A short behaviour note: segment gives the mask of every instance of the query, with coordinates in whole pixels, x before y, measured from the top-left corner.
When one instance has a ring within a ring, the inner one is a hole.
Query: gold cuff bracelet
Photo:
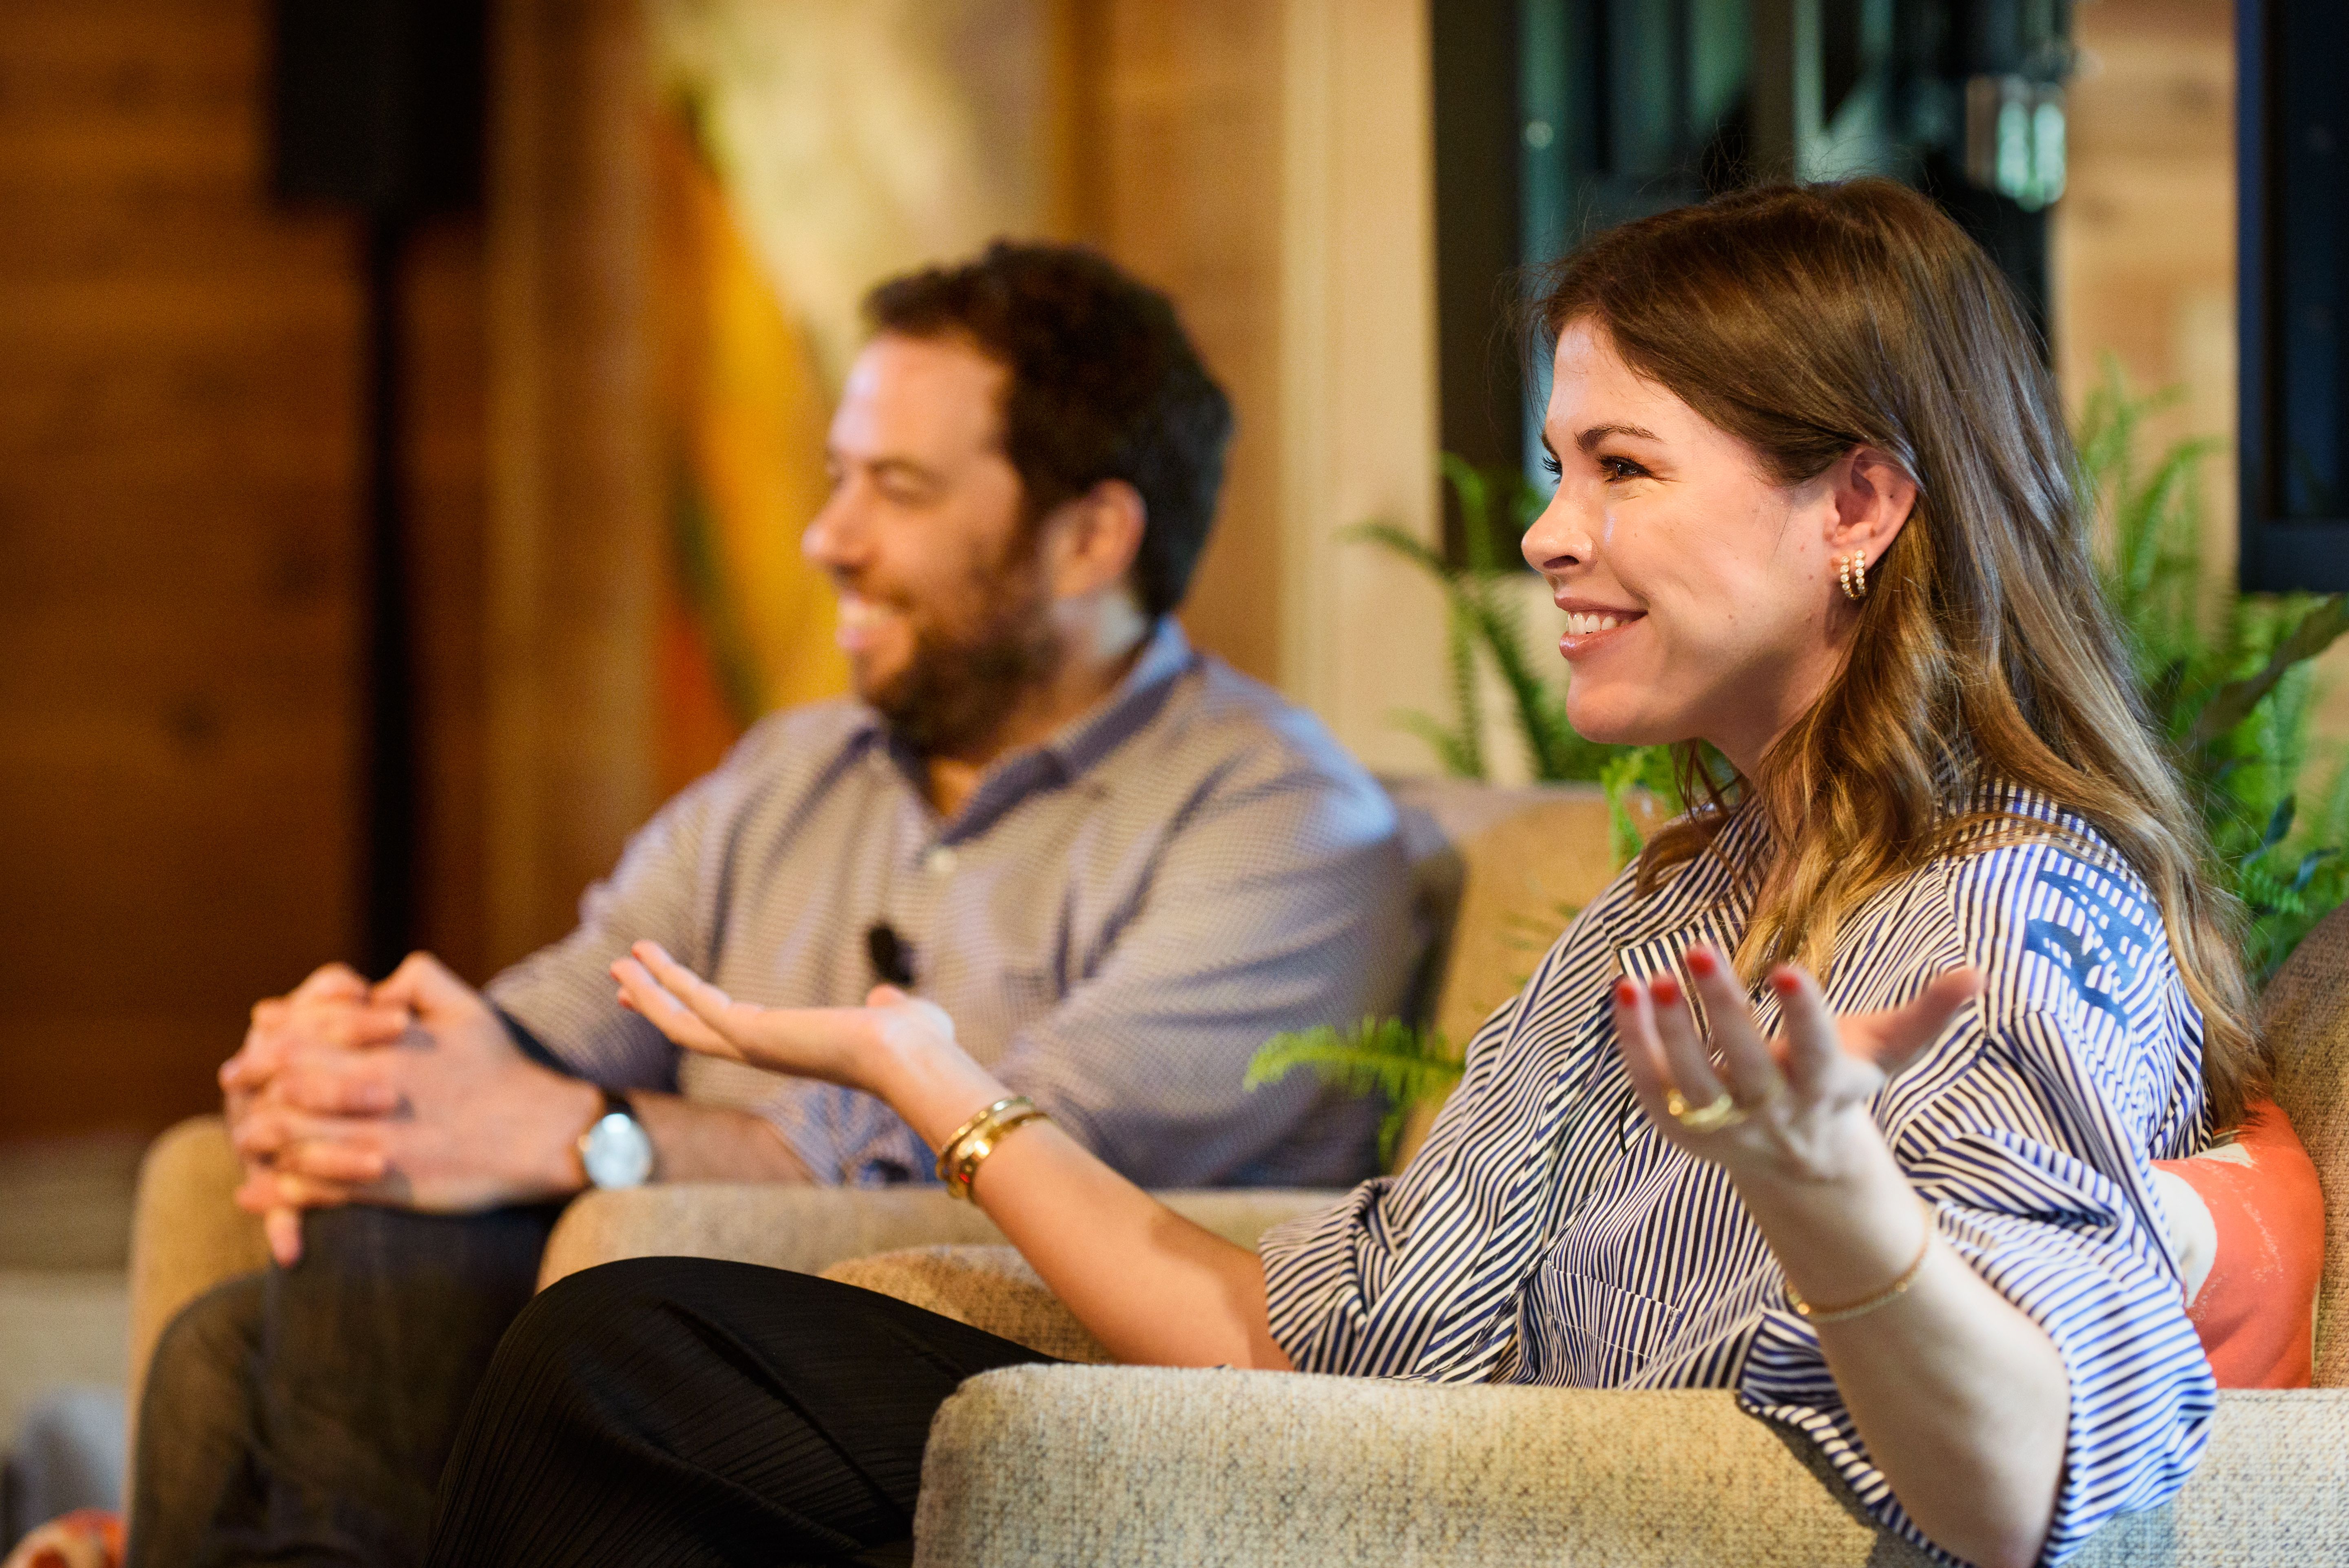
[[[972,1184],[978,1168],[1011,1130],[1029,1122],[1049,1118],[1025,1096],[1009,1096],[991,1103],[961,1127],[942,1144],[936,1165],[936,1174],[945,1184],[948,1196],[973,1202]]]

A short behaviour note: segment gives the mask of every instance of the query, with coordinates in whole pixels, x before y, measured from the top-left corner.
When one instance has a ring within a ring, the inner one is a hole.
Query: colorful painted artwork
[[[828,583],[800,556],[799,537],[827,495],[823,441],[833,406],[861,337],[858,304],[874,281],[916,265],[968,253],[997,234],[1032,234],[1046,227],[1056,26],[1054,0],[658,0],[649,9],[658,88],[652,205],[662,431],[670,544],[660,647],[662,785],[671,791],[707,769],[748,723],[773,708],[838,694],[847,686]]]

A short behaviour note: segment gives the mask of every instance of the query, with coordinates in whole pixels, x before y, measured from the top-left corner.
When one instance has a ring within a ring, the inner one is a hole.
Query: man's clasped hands
[[[373,985],[348,966],[333,963],[316,971],[290,994],[255,1005],[243,1047],[219,1069],[232,1137],[245,1171],[237,1203],[263,1216],[271,1253],[282,1266],[299,1260],[302,1211],[367,1200],[425,1212],[460,1212],[565,1195],[583,1184],[574,1143],[601,1104],[595,1088],[536,1064],[523,1054],[490,1003],[429,954],[419,953]]]

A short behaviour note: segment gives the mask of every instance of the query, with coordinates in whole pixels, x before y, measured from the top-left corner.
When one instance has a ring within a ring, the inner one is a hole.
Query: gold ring
[[[1700,1107],[1691,1107],[1683,1095],[1676,1088],[1666,1091],[1666,1110],[1684,1128],[1695,1132],[1710,1132],[1742,1122],[1747,1116],[1746,1110],[1737,1105],[1730,1092],[1724,1088],[1712,1103]]]

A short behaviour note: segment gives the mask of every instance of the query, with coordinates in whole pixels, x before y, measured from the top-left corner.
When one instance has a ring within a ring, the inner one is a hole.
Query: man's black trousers
[[[412,1568],[425,1560],[438,1480],[444,1517],[430,1553],[437,1563],[903,1562],[929,1417],[964,1376],[1039,1357],[1022,1347],[876,1295],[786,1272],[695,1259],[645,1259],[591,1270],[530,1296],[554,1207],[451,1218],[357,1207],[306,1215],[303,1263],[230,1282],[186,1308],[159,1343],[140,1409],[129,1568],[232,1568],[253,1563]]]
[[[885,1296],[806,1275],[737,1263],[657,1257],[607,1264],[563,1280],[534,1299],[508,1332],[467,1418],[442,1483],[429,1562],[436,1568],[501,1564],[646,1566],[906,1563],[924,1444],[933,1415],[963,1379],[996,1367],[1048,1359],[1020,1346]]]

